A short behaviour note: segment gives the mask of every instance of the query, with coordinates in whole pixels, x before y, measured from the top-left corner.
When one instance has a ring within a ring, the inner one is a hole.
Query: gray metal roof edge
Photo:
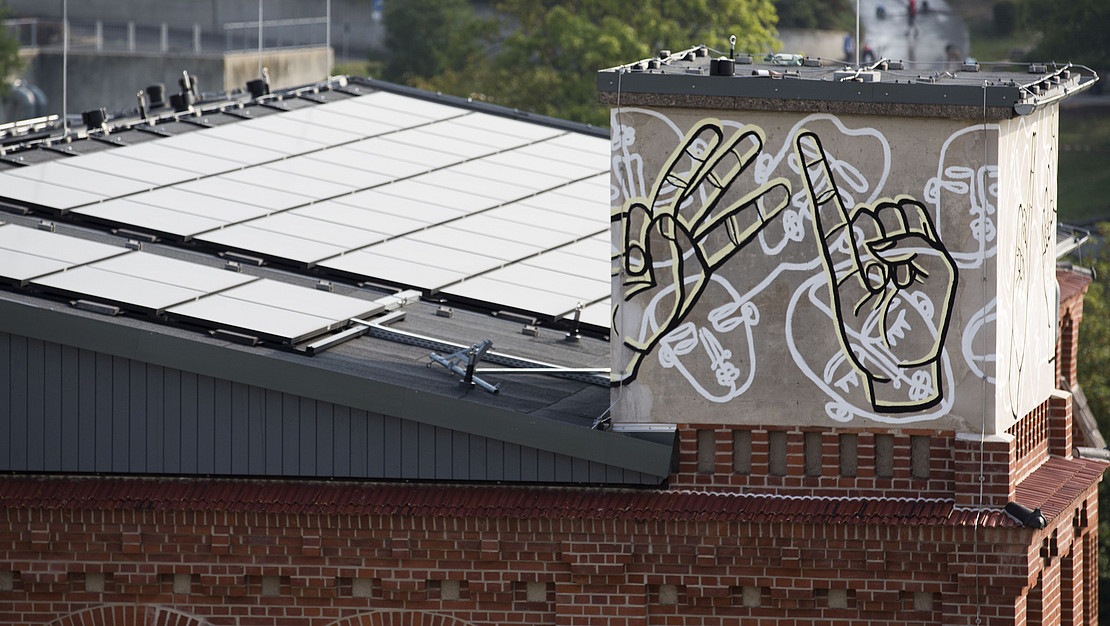
[[[428,91],[366,77],[348,76],[348,81],[379,90],[396,94],[466,108],[480,112],[537,124],[561,130],[586,134],[606,139],[610,137],[610,129],[534,113],[451,95]]]
[[[755,76],[718,76],[667,74],[643,72],[623,72],[610,70],[598,72],[597,87],[599,92],[680,95],[699,97],[714,96],[843,102],[886,103],[925,105],[996,107],[1012,108],[1021,98],[1021,90],[1018,86],[998,85],[981,86],[963,85],[946,85],[940,90],[936,84],[919,84],[911,81],[866,83],[826,81],[802,78]]]
[[[659,477],[661,482],[669,475],[673,446],[535,417],[499,408],[362,378],[314,365],[310,357],[260,349],[212,343],[158,332],[136,326],[20,302],[0,296],[0,331],[274,390],[552,452]]]

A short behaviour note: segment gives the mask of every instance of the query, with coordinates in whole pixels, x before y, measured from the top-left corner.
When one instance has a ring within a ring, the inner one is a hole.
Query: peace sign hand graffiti
[[[822,261],[829,279],[830,299],[842,350],[867,380],[867,393],[875,409],[887,412],[906,412],[924,409],[939,403],[942,393],[938,370],[944,340],[950,321],[958,276],[954,260],[937,236],[936,229],[923,205],[908,195],[857,206],[850,211],[845,207],[827,156],[816,134],[804,130],[795,138],[795,148],[814,213],[813,223]]]
[[[618,261],[625,304],[642,313],[654,304],[654,324],[619,326],[624,345],[632,351],[620,377],[622,384],[634,380],[643,358],[658,345],[662,337],[682,323],[708,285],[711,276],[735,253],[744,247],[789,203],[790,185],[784,178],[770,181],[747,193],[732,189],[734,181],[753,164],[763,147],[764,137],[760,128],[743,127],[726,140],[723,127],[718,120],[707,120],[690,131],[662,167],[649,198],[633,198],[612,218],[623,226],[623,253],[613,260]],[[640,316],[626,315],[625,322]]]

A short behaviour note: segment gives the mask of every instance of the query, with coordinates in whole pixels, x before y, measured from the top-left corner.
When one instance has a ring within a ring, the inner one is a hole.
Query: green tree
[[[1110,223],[1103,222],[1098,227],[1099,235],[1097,245],[1088,244],[1088,252],[1094,251],[1094,258],[1083,258],[1083,265],[1094,269],[1096,278],[1088,287],[1083,304],[1083,320],[1079,328],[1077,366],[1079,380],[1104,438],[1110,439],[1110,381],[1105,374],[1110,368],[1110,238]],[[1110,484],[1105,479],[1099,486],[1099,587],[1100,603],[1104,606],[1110,606],[1110,525]]]
[[[1025,13],[1031,23],[1030,27],[1042,35],[1031,57],[1036,59],[1078,63],[1101,69],[1110,67],[1110,31],[1105,27],[1110,21],[1110,3],[1105,0],[1026,0]]]
[[[407,81],[416,86],[476,98],[537,113],[599,125],[609,125],[608,108],[597,103],[596,78],[597,70],[653,56],[663,47],[677,50],[701,44],[720,50],[727,50],[729,35],[737,36],[737,49],[763,53],[774,45],[776,14],[771,0],[692,0],[680,3],[657,0],[504,0],[494,7],[501,19],[501,32],[507,33],[489,56],[477,55],[436,75]]]
[[[5,27],[0,27],[0,96],[9,94],[11,82],[25,66],[19,55],[19,40],[16,32]],[[9,14],[7,8],[0,4],[0,19],[7,18]]]
[[[493,31],[494,23],[476,16],[467,0],[395,0],[385,3],[383,15],[387,27],[386,44],[391,53],[384,66],[382,78],[388,81],[411,84],[483,62],[489,36]]]
[[[850,8],[847,0],[775,0],[774,4],[778,17],[778,26],[782,28],[820,29],[832,29],[842,27],[845,15],[854,15],[854,4]]]

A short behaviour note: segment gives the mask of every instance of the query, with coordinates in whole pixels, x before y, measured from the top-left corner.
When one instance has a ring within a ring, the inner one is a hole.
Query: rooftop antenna
[[[859,0],[856,0],[856,22],[855,45],[854,44],[855,52],[855,67],[860,68],[860,51],[861,47],[860,32],[860,4]]]
[[[68,138],[67,98],[67,79],[69,28],[68,15],[68,0],[63,0],[63,62],[62,85],[62,103],[63,139]]]
[[[262,78],[262,0],[259,0],[259,77]]]

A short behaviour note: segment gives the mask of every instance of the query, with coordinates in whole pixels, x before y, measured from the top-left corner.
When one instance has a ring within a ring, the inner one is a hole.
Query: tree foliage
[[[495,41],[483,40],[479,45],[490,52],[476,55],[466,47],[446,55],[452,59],[467,58],[464,63],[440,64],[440,72],[411,72],[405,82],[419,87],[475,98],[536,113],[600,125],[608,125],[608,108],[597,104],[596,71],[649,57],[666,48],[678,50],[706,43],[712,49],[727,50],[729,35],[737,36],[737,51],[765,52],[774,44],[776,14],[771,0],[691,0],[679,3],[659,0],[503,0],[494,6],[502,35]],[[425,13],[440,11],[435,5],[451,5],[458,10],[458,0],[423,0]],[[392,41],[401,47],[411,35],[393,35],[394,23],[387,22]],[[492,32],[487,26],[476,31],[488,37]],[[396,55],[402,48],[390,46]]]
[[[1036,59],[1083,64],[1098,69],[1110,68],[1110,29],[1106,28],[1110,20],[1110,3],[1105,0],[1026,0],[1024,13],[1029,26],[1041,34],[1041,38],[1031,57]]]
[[[383,71],[383,78],[393,82],[410,83],[461,69],[473,63],[482,61],[486,49],[485,42],[492,30],[492,23],[477,17],[466,0],[398,0],[385,3],[383,15],[387,25],[386,46],[394,53],[388,58]]]
[[[853,11],[854,7],[849,7],[848,0],[775,0],[774,4],[778,17],[778,26],[782,28],[817,29],[834,29],[842,20],[844,15]]]

